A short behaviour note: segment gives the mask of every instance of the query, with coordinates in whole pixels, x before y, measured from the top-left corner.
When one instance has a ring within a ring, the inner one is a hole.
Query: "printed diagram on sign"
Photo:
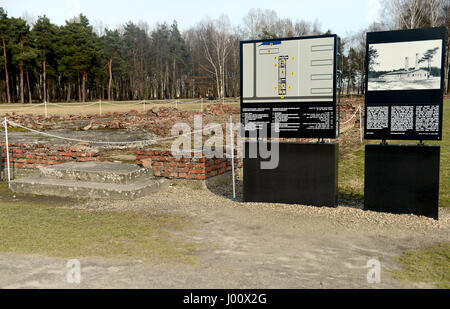
[[[279,75],[278,82],[278,86],[279,94],[283,99],[286,94],[287,76],[286,72],[288,56],[280,56],[278,59],[278,66],[279,70],[278,77]]]
[[[240,41],[241,67],[241,118],[244,125],[246,135],[260,132],[265,128],[272,128],[274,134],[284,138],[336,138],[336,113],[337,89],[336,85],[339,63],[337,53],[340,49],[340,39],[335,35],[326,35],[258,41]]]
[[[242,67],[243,83],[243,103],[306,102],[333,102],[334,98],[335,41],[335,37],[314,38],[258,42],[245,42],[242,46],[243,63]]]

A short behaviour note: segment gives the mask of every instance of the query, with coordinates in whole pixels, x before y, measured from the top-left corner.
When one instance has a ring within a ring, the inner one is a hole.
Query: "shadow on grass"
[[[340,206],[354,208],[359,209],[363,209],[364,207],[364,195],[360,193],[345,191],[339,191],[338,196],[338,205]]]
[[[229,200],[233,200],[233,189],[231,177],[230,177],[229,181],[225,181],[219,184],[215,183],[206,182],[206,186],[209,191],[215,195],[222,197]],[[236,202],[244,202],[243,197],[243,183],[241,180],[237,179],[235,184],[236,190]]]
[[[338,199],[337,205],[345,207],[360,209],[364,209],[364,195],[354,190],[339,188]],[[225,182],[220,184],[211,184],[207,182],[207,189],[213,194],[224,198],[229,200],[233,200],[233,192],[231,180],[229,182]],[[243,196],[243,182],[240,180],[236,180],[236,194],[237,202],[244,203]]]
[[[0,203],[24,203],[34,205],[42,205],[63,206],[71,204],[83,202],[87,201],[87,199],[81,199],[62,197],[48,196],[28,194],[16,193],[9,189],[6,181],[2,181],[0,184]]]

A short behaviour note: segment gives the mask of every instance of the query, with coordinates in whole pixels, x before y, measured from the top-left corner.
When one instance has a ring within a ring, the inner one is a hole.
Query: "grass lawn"
[[[440,244],[440,245],[430,248],[420,250],[406,251],[401,257],[397,258],[402,267],[402,270],[390,270],[389,272],[398,280],[422,283],[431,283],[438,288],[446,289],[450,289],[450,244]]]
[[[67,207],[81,201],[26,195],[14,195],[7,188],[6,183],[0,183],[0,252],[23,254],[36,254],[54,257],[71,258],[94,257],[118,258],[133,261],[139,260],[152,263],[196,263],[196,259],[192,254],[196,247],[172,236],[173,231],[185,229],[189,226],[185,218],[168,215],[155,215],[139,212],[97,211],[75,210]]]
[[[365,151],[364,146],[361,146],[352,153],[340,159],[339,166],[339,196],[341,200],[363,200],[364,192],[364,165]],[[441,207],[450,207],[450,100],[444,100],[444,107],[443,140],[438,142],[425,142],[426,144],[433,145],[441,145],[440,179],[440,192],[439,203]],[[391,144],[417,144],[419,141],[387,141]],[[375,143],[379,141],[371,141],[371,143]]]

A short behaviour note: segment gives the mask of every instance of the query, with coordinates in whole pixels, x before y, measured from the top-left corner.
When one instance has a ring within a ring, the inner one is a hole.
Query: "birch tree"
[[[202,68],[213,76],[216,84],[218,96],[223,98],[225,94],[225,89],[226,61],[231,49],[230,26],[229,19],[225,16],[221,16],[218,20],[206,22],[201,24],[199,34],[204,52],[204,55],[209,65]]]

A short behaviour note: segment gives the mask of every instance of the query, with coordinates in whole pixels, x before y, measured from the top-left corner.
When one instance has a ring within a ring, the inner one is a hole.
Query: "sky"
[[[146,21],[151,27],[158,22],[172,23],[176,19],[181,30],[185,30],[206,18],[216,19],[223,14],[228,15],[233,26],[241,24],[243,18],[251,8],[271,9],[275,10],[280,18],[290,18],[295,21],[302,20],[313,22],[317,19],[319,20],[323,31],[330,29],[335,33],[343,37],[354,33],[365,28],[378,19],[380,14],[380,0],[285,0],[281,1],[257,0],[168,0],[165,1],[157,0],[40,0],[0,0],[0,6],[7,10],[9,16],[21,17],[25,14],[36,17],[45,14],[54,23],[61,25],[67,20],[81,13],[87,16],[94,26],[98,21],[102,21],[105,27],[112,29],[129,21],[137,22]]]

